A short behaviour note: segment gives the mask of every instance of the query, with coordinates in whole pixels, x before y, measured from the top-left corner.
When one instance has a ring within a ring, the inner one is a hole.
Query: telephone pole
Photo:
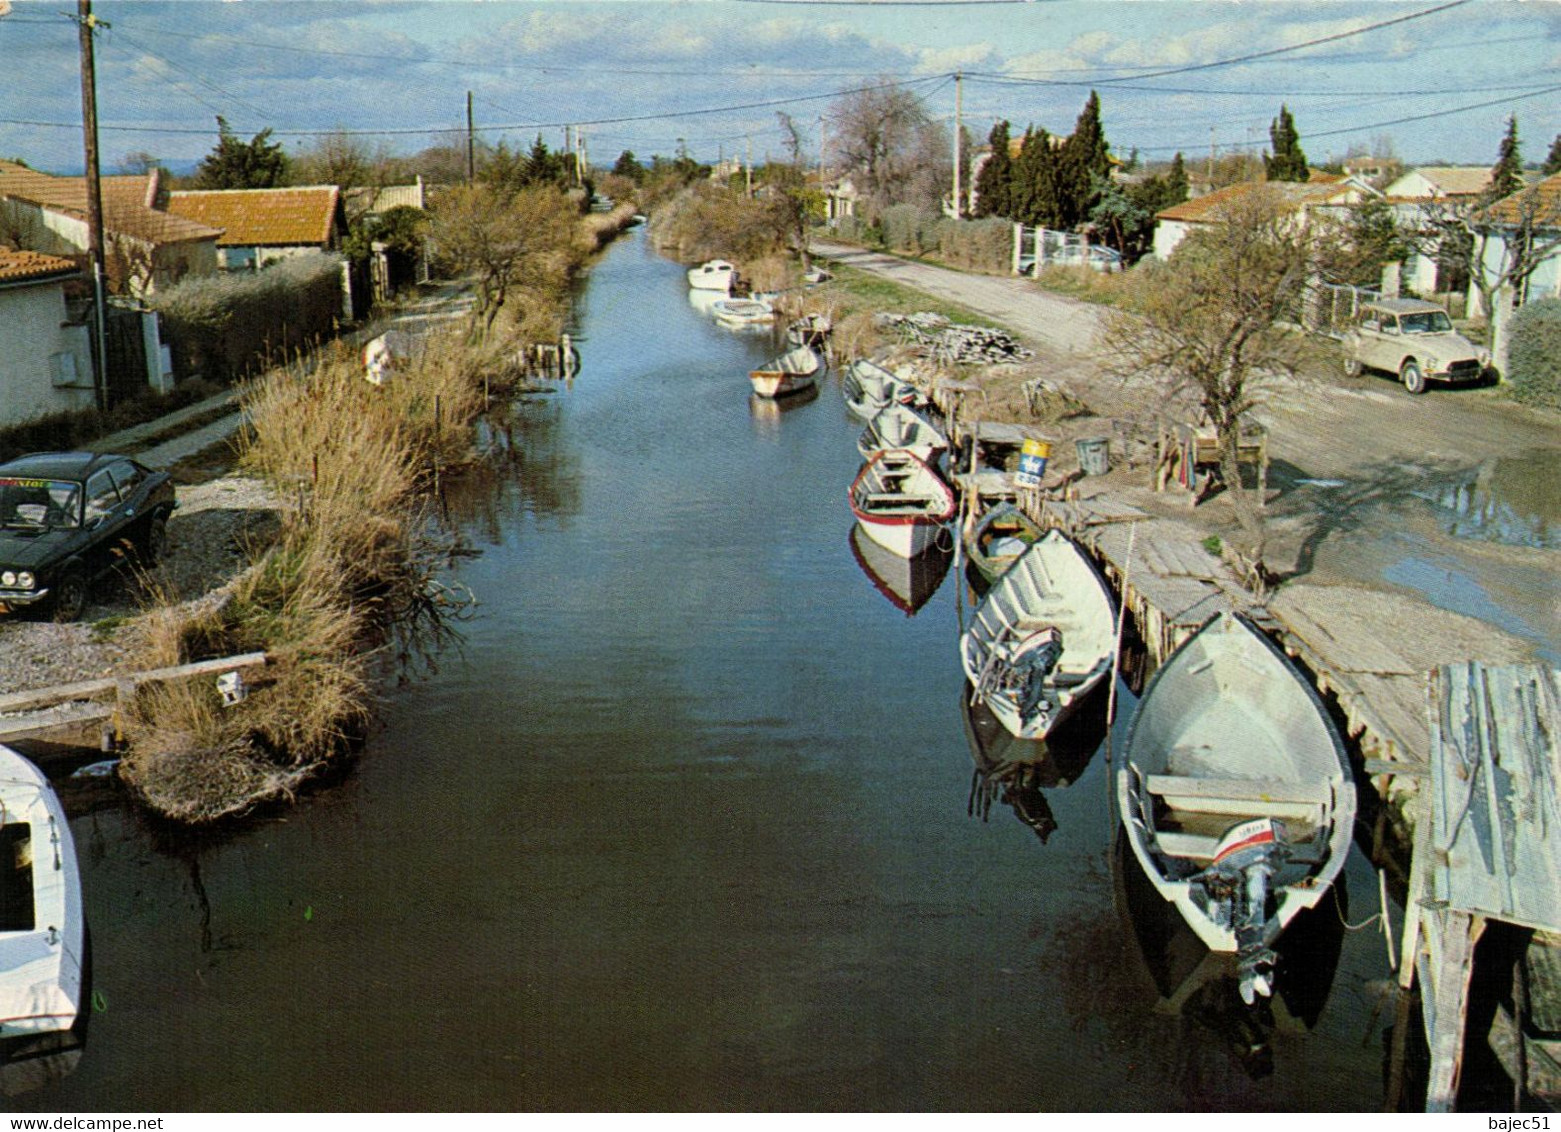
[[[475,155],[474,132],[473,99],[472,91],[468,91],[466,97],[467,135],[467,185],[474,183],[475,179]]]
[[[94,339],[95,391],[98,408],[108,409],[108,382],[106,348],[105,270],[102,205],[95,89],[94,31],[97,26],[110,26],[92,15],[91,0],[78,0],[78,26],[81,61],[81,76],[88,227],[88,251],[92,263],[95,331]]]
[[[962,72],[956,72],[955,78],[956,96],[955,119],[953,146],[953,218],[957,220],[962,217],[961,153],[962,131]]]

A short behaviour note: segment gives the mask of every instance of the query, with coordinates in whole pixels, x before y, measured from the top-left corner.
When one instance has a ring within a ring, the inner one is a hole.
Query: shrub
[[[682,262],[697,262],[720,256],[743,264],[785,250],[786,232],[777,211],[761,200],[750,199],[708,182],[692,184],[656,210],[649,225],[649,237],[656,247]]]
[[[991,217],[967,221],[943,220],[938,227],[938,255],[945,263],[965,269],[991,273],[1008,273],[1012,268],[1013,224],[1003,218]]]
[[[342,311],[341,258],[335,255],[306,255],[285,260],[254,273],[196,277],[150,296],[148,301],[162,316],[163,333],[172,353],[176,377],[183,378],[198,375],[210,380],[232,381],[270,362],[282,360],[334,331]]]
[[[1561,298],[1547,298],[1526,304],[1517,310],[1511,322],[1506,379],[1511,385],[1514,398],[1525,403],[1561,408]]]

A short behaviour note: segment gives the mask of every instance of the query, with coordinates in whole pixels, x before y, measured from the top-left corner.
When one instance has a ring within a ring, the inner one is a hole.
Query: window
[[[106,468],[90,477],[86,485],[85,522],[89,524],[110,512],[119,503],[119,496],[109,472]]]
[[[110,466],[109,470],[119,491],[121,498],[128,500],[137,488],[147,477],[147,471],[131,461],[119,461]]]

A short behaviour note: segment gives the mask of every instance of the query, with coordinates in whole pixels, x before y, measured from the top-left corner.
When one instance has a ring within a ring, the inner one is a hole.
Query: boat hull
[[[749,375],[754,393],[766,398],[778,398],[801,392],[811,388],[816,384],[816,377],[812,374],[761,373],[757,371]]]
[[[886,451],[874,454],[862,468],[852,485],[850,495],[852,510],[865,535],[879,546],[901,557],[916,557],[932,548],[955,511],[956,501],[952,490],[930,466],[909,452]]]

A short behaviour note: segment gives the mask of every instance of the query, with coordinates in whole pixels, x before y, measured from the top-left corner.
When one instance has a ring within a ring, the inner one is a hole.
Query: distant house
[[[289,188],[225,190],[175,191],[169,194],[168,206],[170,213],[224,231],[216,244],[222,270],[257,270],[271,263],[296,256],[339,250],[347,225],[340,189],[334,185]]]
[[[860,200],[860,195],[850,178],[842,178],[828,187],[825,199],[827,220],[831,226],[837,225],[841,220],[855,217]]]
[[[1419,242],[1425,246],[1409,254],[1401,269],[1402,285],[1419,295],[1431,295],[1448,290],[1465,288],[1467,282],[1459,266],[1442,264],[1429,243],[1439,217],[1471,212],[1490,189],[1492,182],[1492,166],[1424,166],[1407,170],[1384,188],[1384,196],[1393,207],[1395,220],[1401,229],[1426,234]]]
[[[1422,166],[1407,170],[1383,188],[1383,193],[1389,200],[1474,199],[1486,192],[1492,183],[1492,166]]]
[[[1369,185],[1351,178],[1334,175],[1322,175],[1306,182],[1250,181],[1229,185],[1175,205],[1157,213],[1153,253],[1158,260],[1168,260],[1176,247],[1193,231],[1218,223],[1226,210],[1256,192],[1267,191],[1279,194],[1295,212],[1299,221],[1304,224],[1310,216],[1338,212],[1377,194]]]
[[[354,187],[345,191],[344,205],[347,217],[354,222],[360,219],[382,215],[398,207],[409,207],[421,210],[427,210],[430,186],[426,185],[419,175],[414,183],[401,185],[390,185],[377,187],[367,186]]]
[[[140,297],[192,275],[214,274],[217,270],[220,229],[168,213],[163,207],[167,194],[162,185],[160,169],[146,175],[105,177],[100,180],[103,215],[105,267],[110,291]],[[0,244],[86,261],[89,249],[87,189],[85,177],[58,177],[12,162],[0,161]]]
[[[81,278],[81,268],[72,260],[31,251],[0,250],[0,425],[15,425],[49,413],[91,408],[95,402],[90,337],[86,325],[69,323],[65,291],[66,285]]]
[[[1502,199],[1476,215],[1473,226],[1483,237],[1479,265],[1488,287],[1496,286],[1520,256],[1530,269],[1513,298],[1519,304],[1561,294],[1561,172]]]

